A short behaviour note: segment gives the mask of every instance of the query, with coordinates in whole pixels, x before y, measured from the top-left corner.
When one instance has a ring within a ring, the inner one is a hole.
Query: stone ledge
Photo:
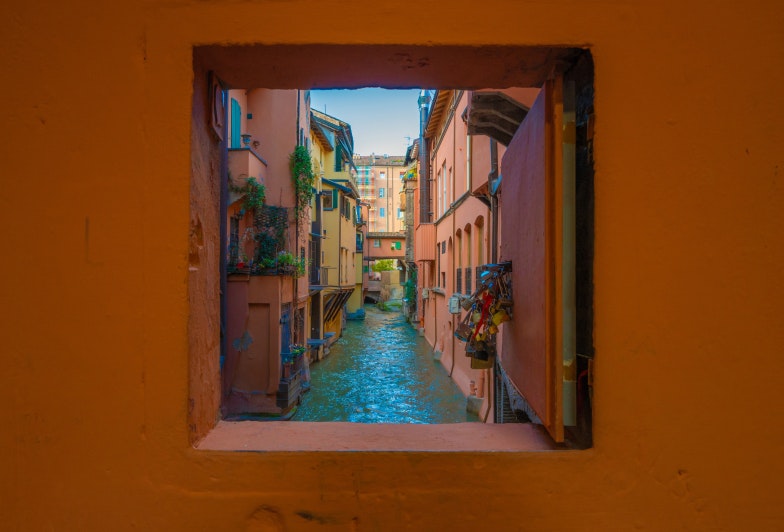
[[[549,437],[541,426],[532,424],[499,424],[465,423],[432,425],[418,424],[369,424],[342,422],[248,421],[237,422],[221,421],[195,448],[200,451],[289,452],[331,451],[390,452],[524,452],[554,450],[559,448]]]

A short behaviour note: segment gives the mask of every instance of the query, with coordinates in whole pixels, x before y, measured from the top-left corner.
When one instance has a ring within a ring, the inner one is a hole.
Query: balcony
[[[311,264],[309,270],[309,285],[310,289],[316,289],[325,286],[329,284],[328,279],[328,268]]]
[[[436,257],[436,237],[435,224],[431,223],[420,223],[415,230],[415,261],[435,261]]]
[[[260,183],[264,183],[267,176],[267,162],[256,152],[251,147],[228,149],[228,172],[235,185],[242,186],[247,178],[254,177]],[[230,204],[240,198],[235,196],[236,193],[231,193]]]

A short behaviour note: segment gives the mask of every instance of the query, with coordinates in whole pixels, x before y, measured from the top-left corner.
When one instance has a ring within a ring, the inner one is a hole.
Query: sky
[[[348,90],[311,90],[311,108],[323,112],[350,124],[354,140],[354,153],[361,155],[369,155],[373,153],[380,155],[405,155],[406,149],[419,134],[418,89],[408,90],[394,90],[375,88]]]

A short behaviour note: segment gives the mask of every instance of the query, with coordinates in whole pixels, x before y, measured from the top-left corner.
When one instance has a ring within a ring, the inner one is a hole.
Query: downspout
[[[491,196],[491,263],[496,264],[498,261],[498,206],[497,189],[498,185],[497,181],[498,177],[498,157],[497,142],[491,138],[490,145],[491,173],[488,176],[488,183]],[[496,398],[493,393],[488,393],[488,406],[483,421],[486,422],[492,409],[495,417]],[[485,382],[492,383],[490,371],[488,368],[488,377]],[[488,384],[488,385],[488,391],[496,389]]]
[[[430,97],[425,90],[421,90],[418,102],[420,110],[420,137],[419,148],[420,170],[420,224],[432,222],[429,215],[430,205],[430,183],[428,159],[425,136],[425,127],[427,120],[427,106],[430,101]]]
[[[222,136],[219,146],[219,163],[221,180],[220,189],[220,215],[219,228],[220,232],[219,243],[221,252],[219,266],[220,284],[220,344],[219,367],[222,368],[228,351],[228,341],[226,328],[227,324],[227,260],[228,252],[227,219],[229,192],[228,181],[228,111],[225,105],[222,120]],[[225,97],[226,91],[221,90],[221,98]]]
[[[299,261],[300,257],[300,220],[301,212],[298,214],[298,197],[295,189],[294,193],[295,209],[295,238],[294,255]],[[296,127],[297,131],[296,135],[295,150],[300,144],[300,128],[301,110],[300,106],[301,102],[301,91],[297,88],[297,114]],[[299,304],[298,286],[299,282],[298,278],[295,274],[292,279],[293,291],[293,303],[294,316],[296,316]],[[295,328],[298,322],[294,319],[292,325],[293,337],[294,343],[296,343],[296,336],[298,332]],[[303,330],[303,343],[307,342]]]
[[[488,176],[488,180],[491,196],[491,263],[496,264],[498,261],[498,202],[497,196],[498,162],[498,153],[496,140],[490,138],[490,149],[491,171]]]
[[[456,189],[455,185],[456,179],[456,126],[455,115],[453,111],[451,120],[453,132],[453,157],[451,171],[451,186],[452,190],[450,210],[455,202],[455,197]],[[452,257],[453,267],[451,272],[453,287],[456,285],[456,265],[459,261],[455,261],[455,249],[457,248],[455,239],[456,227],[456,212],[452,210],[451,219],[452,217],[452,230],[453,240]],[[449,374],[451,378],[455,365],[455,343],[454,339],[455,325],[455,315],[450,314],[451,335],[450,339],[452,355],[451,367]],[[462,94],[455,94],[456,99],[453,109],[455,111],[458,104],[457,98]]]

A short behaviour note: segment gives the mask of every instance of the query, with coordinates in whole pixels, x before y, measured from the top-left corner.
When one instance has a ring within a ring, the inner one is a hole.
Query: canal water
[[[372,305],[365,305],[366,319],[362,321],[349,321],[343,337],[331,347],[329,355],[321,361],[311,365],[311,389],[303,396],[293,421],[345,421],[363,423],[412,423],[427,424],[469,422],[479,421],[477,415],[466,413],[466,399],[440,363],[433,359],[431,347],[407,322],[399,311],[384,312]]]

